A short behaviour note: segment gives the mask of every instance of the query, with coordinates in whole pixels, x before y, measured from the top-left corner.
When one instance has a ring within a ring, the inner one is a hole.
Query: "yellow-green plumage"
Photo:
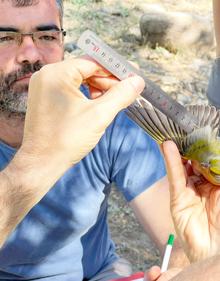
[[[186,159],[191,160],[196,163],[199,171],[208,180],[214,184],[220,185],[220,140],[218,136],[220,120],[220,111],[215,108],[216,107],[205,105],[195,105],[187,107],[188,111],[196,117],[198,121],[199,128],[195,129],[192,133],[188,134],[184,131],[176,124],[172,120],[168,118],[161,112],[155,108],[146,100],[141,96],[135,103],[128,107],[127,113],[129,117],[145,130],[148,134],[160,144],[167,140],[173,140],[176,144],[182,157]]]

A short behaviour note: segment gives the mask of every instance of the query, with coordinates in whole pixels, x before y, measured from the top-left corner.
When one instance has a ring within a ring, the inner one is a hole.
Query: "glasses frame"
[[[44,31],[37,31],[25,33],[13,31],[0,31],[0,36],[1,34],[1,33],[12,34],[20,35],[16,38],[19,38],[16,43],[18,44],[18,47],[21,46],[21,45],[23,41],[23,37],[26,36],[30,36],[32,38],[33,42],[36,42],[35,35],[36,34],[38,34],[40,32],[44,32]],[[46,31],[50,32],[52,31],[57,32],[62,34],[62,41],[63,39],[66,35],[67,34],[65,30],[63,29],[58,30],[54,29],[55,30],[45,30],[45,33]],[[1,43],[0,46],[1,48]]]

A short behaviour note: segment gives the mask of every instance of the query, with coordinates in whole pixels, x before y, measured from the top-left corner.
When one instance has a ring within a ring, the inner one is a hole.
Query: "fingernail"
[[[141,93],[143,90],[145,86],[145,84],[144,79],[139,76],[134,76],[128,79],[130,79],[130,82],[138,93]]]

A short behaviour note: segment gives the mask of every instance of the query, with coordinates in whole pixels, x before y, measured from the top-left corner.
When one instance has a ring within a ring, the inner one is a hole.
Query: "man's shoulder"
[[[96,147],[98,152],[102,151],[102,153],[106,152],[109,157],[113,155],[118,158],[123,155],[126,157],[133,151],[141,151],[151,149],[154,147],[156,149],[157,144],[148,134],[133,121],[130,119],[126,113],[125,109],[118,114],[106,130],[105,133]]]

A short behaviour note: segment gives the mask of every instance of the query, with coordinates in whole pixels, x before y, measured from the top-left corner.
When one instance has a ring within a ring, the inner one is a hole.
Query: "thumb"
[[[150,268],[149,271],[148,270],[145,274],[144,281],[155,281],[160,277],[161,273],[160,267],[158,266],[154,266]]]
[[[182,268],[172,268],[167,271],[163,273],[161,273],[161,271],[160,267],[156,266],[152,266],[149,271],[145,273],[145,276],[144,281],[167,281],[172,280],[172,278],[176,276],[176,275],[182,271]]]
[[[132,103],[140,94],[143,90],[145,86],[145,83],[143,79],[139,76],[134,76],[129,78],[128,78],[117,83],[113,86],[103,95],[99,98],[98,97],[97,102],[102,103],[102,108],[107,110],[105,111],[109,112],[110,107],[113,114],[117,114],[118,112]]]
[[[162,144],[164,157],[165,159],[167,172],[170,185],[170,187],[171,195],[175,197],[179,195],[185,190],[186,184],[186,178],[182,162],[181,157],[177,148],[175,144],[171,141],[167,141]]]

